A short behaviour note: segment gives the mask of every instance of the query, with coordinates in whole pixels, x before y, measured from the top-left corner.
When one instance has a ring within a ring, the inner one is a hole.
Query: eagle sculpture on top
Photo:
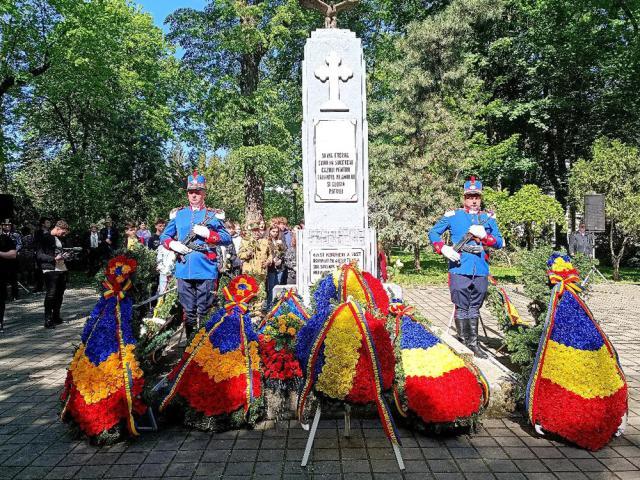
[[[349,10],[358,4],[360,0],[344,0],[336,4],[332,4],[321,0],[299,0],[299,2],[302,7],[319,11],[325,15],[325,28],[337,28],[337,15],[343,11]]]

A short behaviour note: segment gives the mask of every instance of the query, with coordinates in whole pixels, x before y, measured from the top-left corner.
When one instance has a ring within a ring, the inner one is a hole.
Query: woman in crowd
[[[297,260],[296,255],[297,233],[297,228],[296,226],[292,232],[291,243],[289,247],[286,250],[284,257],[284,264],[287,272],[286,277],[286,285],[295,285],[297,281],[296,268]]]
[[[125,240],[124,247],[128,250],[132,250],[142,245],[141,239],[137,236],[136,226],[133,222],[129,222],[125,224]]]
[[[145,222],[144,221],[140,223],[139,228],[136,233],[136,234],[140,241],[144,246],[149,246],[149,239],[150,241],[152,235],[150,231],[149,231]]]
[[[238,256],[242,262],[242,273],[253,276],[261,287],[258,299],[255,303],[257,309],[263,310],[261,303],[264,298],[263,292],[267,273],[267,264],[269,256],[269,248],[267,239],[262,238],[262,231],[258,223],[247,224],[247,236],[242,241]]]
[[[284,256],[286,248],[283,240],[282,239],[281,231],[278,224],[271,223],[268,235],[268,241],[269,255],[267,263],[267,280],[266,284],[267,302],[267,309],[271,307],[273,299],[273,288],[280,283],[278,283],[278,278],[285,268],[284,261]]]

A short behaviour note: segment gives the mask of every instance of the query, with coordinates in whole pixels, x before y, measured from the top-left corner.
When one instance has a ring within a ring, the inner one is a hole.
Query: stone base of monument
[[[270,388],[266,387],[264,390],[264,395],[266,410],[266,418],[270,420],[285,420],[294,419],[296,414],[297,401],[298,397],[297,391],[286,391],[279,389]]]

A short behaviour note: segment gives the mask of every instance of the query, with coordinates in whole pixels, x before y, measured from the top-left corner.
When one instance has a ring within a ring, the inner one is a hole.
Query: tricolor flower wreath
[[[172,383],[170,391],[160,405],[161,412],[174,400],[182,404],[185,410],[185,423],[198,428],[218,430],[239,427],[246,424],[252,425],[256,423],[261,412],[262,402],[260,363],[257,334],[253,329],[248,311],[248,303],[258,292],[257,281],[248,275],[241,275],[230,282],[223,292],[227,302],[224,307],[214,313],[206,325],[197,332],[180,361],[167,377]]]
[[[394,375],[394,354],[389,334],[385,327],[385,318],[376,317],[370,310],[375,310],[374,298],[360,272],[352,265],[345,265],[336,276],[329,275],[320,282],[314,294],[317,311],[298,333],[297,354],[302,366],[305,379],[298,406],[298,415],[301,419],[308,396],[312,390],[321,396],[331,400],[355,404],[364,404],[375,402],[386,433],[392,442],[400,443],[383,393],[392,387]],[[341,298],[336,305],[335,297]],[[361,301],[368,304],[362,306]]]
[[[281,315],[292,313],[304,322],[306,322],[310,317],[310,315],[303,305],[300,297],[296,293],[295,289],[290,289],[283,293],[273,307],[263,319],[259,326],[259,331],[262,332],[270,320]]]
[[[605,446],[615,433],[621,433],[623,422],[628,406],[628,387],[614,348],[579,295],[580,290],[578,272],[572,265],[569,257],[554,253],[548,261],[548,276],[553,288],[543,332],[526,394],[526,407],[531,422],[536,428],[552,432],[586,449],[597,450]]]
[[[112,437],[119,438],[122,422],[126,423],[129,434],[138,435],[133,415],[146,413],[147,406],[139,399],[144,385],[143,374],[135,355],[136,342],[132,332],[131,322],[133,309],[132,300],[127,293],[132,286],[130,277],[136,270],[136,261],[120,255],[109,261],[106,272],[106,279],[103,283],[105,290],[90,315],[84,327],[80,345],[76,350],[68,372],[61,398],[63,402],[62,419],[74,422],[84,434],[99,441],[106,440]]]
[[[394,399],[399,413],[405,417],[417,417],[426,424],[445,423],[468,424],[472,416],[479,413],[480,409],[488,403],[489,389],[486,380],[474,366],[466,363],[424,325],[414,318],[413,309],[398,302],[393,302],[390,309],[394,319],[396,358],[396,386],[394,390]]]

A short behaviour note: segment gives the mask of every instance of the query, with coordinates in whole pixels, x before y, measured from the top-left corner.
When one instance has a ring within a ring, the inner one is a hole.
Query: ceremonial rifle
[[[468,231],[463,237],[463,238],[453,245],[452,249],[458,253],[462,251],[469,253],[475,253],[477,254],[483,251],[483,245],[466,245],[472,238],[476,238]],[[488,212],[485,220],[480,221],[479,225],[484,226],[488,222],[490,217]]]
[[[196,243],[198,235],[194,233],[192,228],[191,232],[187,236],[182,243],[192,251],[184,255],[178,254],[178,259],[182,264],[186,261],[185,257],[189,254],[195,252],[199,252],[204,254],[208,252],[210,248],[205,244],[200,244]],[[201,225],[206,226],[208,222],[215,218],[215,214],[212,216],[210,218],[206,212],[203,221],[195,225]]]

